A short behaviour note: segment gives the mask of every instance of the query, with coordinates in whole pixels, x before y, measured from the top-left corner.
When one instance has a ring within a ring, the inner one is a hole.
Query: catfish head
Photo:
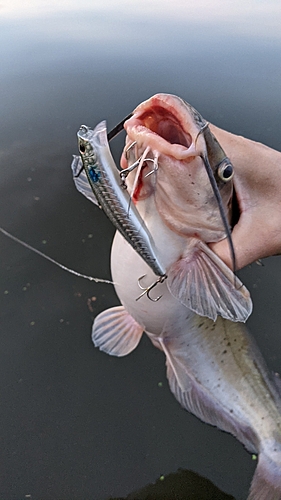
[[[185,240],[184,249],[180,251],[178,258],[167,270],[167,284],[170,291],[180,302],[198,314],[216,320],[218,314],[233,321],[246,321],[252,310],[252,304],[249,292],[235,275],[209,248],[208,243],[219,241],[227,236],[233,257],[233,266],[235,270],[235,255],[232,242],[230,223],[232,215],[233,183],[234,168],[224,151],[210,130],[207,121],[189,104],[177,96],[166,94],[157,94],[139,105],[124,125],[127,134],[125,147],[121,159],[121,176],[128,187],[134,203],[143,205],[147,199],[147,206],[153,207],[154,212],[150,209],[150,221],[156,211],[163,224],[173,233]],[[171,248],[165,244],[165,252],[170,253],[173,245],[171,237]]]
[[[121,160],[121,168],[126,169],[137,162],[143,166],[138,173],[138,177],[134,187],[133,198],[135,202],[153,194],[157,209],[165,224],[172,230],[182,235],[199,238],[206,243],[222,240],[228,233],[220,212],[224,212],[226,221],[231,222],[231,213],[233,189],[233,166],[209,128],[208,123],[194,108],[179,97],[167,94],[157,94],[142,103],[135,109],[131,118],[125,122],[124,127],[127,133],[126,144]],[[206,166],[211,170],[220,198],[221,207],[219,206],[217,197],[211,184]]]

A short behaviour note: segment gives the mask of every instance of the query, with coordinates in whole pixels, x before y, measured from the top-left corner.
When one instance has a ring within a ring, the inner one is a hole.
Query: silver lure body
[[[119,172],[112,157],[109,147],[107,136],[106,122],[104,121],[96,126],[94,130],[82,125],[77,134],[79,149],[85,172],[81,172],[81,163],[76,156],[72,163],[72,169],[75,183],[78,190],[101,207],[115,227],[148,265],[156,276],[165,276],[166,272],[164,268],[159,260],[153,239],[146,225],[133,204],[126,189],[121,187],[122,184]]]

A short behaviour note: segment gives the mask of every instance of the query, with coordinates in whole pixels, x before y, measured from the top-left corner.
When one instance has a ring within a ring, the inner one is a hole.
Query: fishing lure
[[[81,168],[81,163],[78,156],[74,156],[72,164],[73,177],[77,189],[88,198],[102,208],[113,224],[126,240],[143,259],[149,266],[158,278],[149,289],[155,286],[156,283],[161,282],[166,278],[166,271],[159,259],[153,239],[138,211],[131,201],[130,195],[124,187],[124,183],[116,166],[109,148],[107,131],[105,120],[96,126],[94,130],[82,124],[77,134],[79,150],[83,164],[84,171]]]

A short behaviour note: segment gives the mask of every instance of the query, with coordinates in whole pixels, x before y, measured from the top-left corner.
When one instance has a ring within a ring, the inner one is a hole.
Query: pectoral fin
[[[117,306],[104,311],[97,316],[93,324],[92,333],[92,340],[95,346],[108,354],[120,357],[128,354],[135,349],[140,341],[144,329],[130,316],[123,306]]]
[[[73,175],[73,179],[76,187],[78,191],[91,201],[97,205],[99,205],[99,204],[92,190],[87,177],[87,176],[84,169],[83,171],[83,165],[82,161],[80,157],[74,155],[71,167]]]
[[[252,311],[252,303],[249,292],[237,277],[233,273],[216,255],[207,245],[200,241],[187,256],[174,263],[168,271],[168,277],[167,284],[170,291],[174,297],[187,307],[196,313],[201,316],[206,316],[215,321],[219,315],[226,319],[239,322],[245,322]]]

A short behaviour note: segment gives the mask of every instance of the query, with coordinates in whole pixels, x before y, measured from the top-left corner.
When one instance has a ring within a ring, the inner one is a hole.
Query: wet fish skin
[[[78,157],[74,157],[72,164],[72,168],[74,181],[78,190],[84,194],[87,198],[101,206],[106,214],[114,225],[121,233],[125,239],[129,242],[150,267],[157,276],[165,276],[165,270],[158,258],[153,240],[144,222],[135,207],[130,201],[130,197],[127,191],[121,188],[121,181],[120,176],[109,149],[107,137],[106,122],[100,122],[93,131],[88,127],[82,126],[78,132],[78,141],[79,149],[85,172],[81,172],[81,163]]]
[[[245,321],[251,312],[252,306],[249,292],[232,272],[210,249],[203,240],[217,241],[224,236],[224,227],[215,197],[203,164],[203,159],[214,171],[219,166],[230,166],[223,150],[210,131],[207,123],[195,109],[176,96],[160,94],[147,101],[149,109],[151,99],[158,102],[156,116],[145,107],[145,124],[151,127],[150,146],[146,146],[147,134],[147,127],[130,127],[130,123],[138,122],[142,117],[144,102],[138,107],[124,126],[136,135],[136,141],[129,138],[121,162],[122,168],[126,159],[126,167],[138,164],[137,185],[132,184],[132,173],[128,175],[130,191],[135,202],[150,196],[154,196],[157,208],[167,226],[186,239],[179,260],[170,263],[169,273],[161,262],[159,248],[156,248],[144,222],[140,228],[137,211],[133,208],[129,210],[129,198],[127,193],[120,189],[118,174],[108,146],[105,125],[99,124],[94,131],[82,126],[78,134],[80,151],[89,183],[98,200],[115,226],[153,269],[155,274],[165,280],[168,273],[168,285],[172,294],[181,302],[195,312],[215,320],[218,314],[233,321]],[[232,186],[231,178],[225,182],[217,181],[220,188],[222,201],[230,214]],[[87,181],[82,174],[75,178],[78,164],[75,158],[72,164],[76,186],[86,197],[91,198]],[[153,130],[160,114],[161,137]],[[154,157],[149,159],[147,152],[151,149]],[[141,151],[141,158],[138,157],[137,151]],[[108,179],[108,171],[112,177]],[[135,234],[136,227],[139,234]],[[164,103],[163,109],[159,106]]]
[[[223,149],[211,132],[207,122],[192,106],[176,96],[165,94],[157,94],[139,105],[134,111],[131,118],[124,123],[127,134],[126,143],[120,164],[123,169],[130,168],[146,151],[150,159],[155,159],[158,168],[151,173],[151,164],[141,170],[138,178],[135,171],[129,174],[127,178],[128,187],[136,203],[153,196],[155,203],[155,207],[166,227],[182,238],[182,250],[175,261],[171,261],[166,265],[168,286],[171,292],[179,301],[198,314],[216,320],[218,315],[233,321],[246,321],[252,311],[252,304],[249,292],[232,272],[208,247],[208,243],[221,240],[227,236],[218,203],[205,168],[207,163],[213,172],[226,219],[230,221],[232,213],[233,180],[231,174],[227,179],[219,177],[222,171],[233,168]],[[161,256],[161,249],[158,243],[157,249]]]
[[[225,152],[211,132],[207,122],[191,105],[177,96],[166,94],[157,94],[139,105],[134,111],[131,118],[125,122],[124,127],[127,133],[126,143],[137,142],[137,157],[141,155],[148,145],[152,155],[159,155],[159,167],[156,174],[157,182],[151,176],[145,180],[141,179],[143,184],[137,195],[138,199],[143,199],[146,195],[142,193],[148,184],[152,184],[157,208],[166,224],[177,233],[191,237],[196,236],[207,242],[220,240],[226,236],[218,206],[204,166],[203,158],[207,158],[218,183],[223,206],[229,220],[231,219],[231,203],[233,191],[233,178],[226,182],[221,182],[216,174],[217,167],[226,157]],[[121,163],[122,168],[126,168],[131,163],[126,161],[126,154],[122,154]],[[135,161],[136,157],[131,157],[131,162]],[[146,194],[150,196],[151,190]]]
[[[252,453],[258,454],[258,464],[253,478],[248,500],[281,500],[281,406],[280,391],[276,382],[268,369],[256,344],[244,324],[231,321],[218,317],[216,322],[197,315],[178,302],[170,293],[165,282],[158,287],[162,297],[159,302],[153,303],[146,298],[137,303],[132,298],[137,292],[137,276],[146,273],[148,282],[151,278],[150,272],[145,265],[119,234],[116,233],[112,248],[111,265],[113,280],[119,284],[114,287],[122,304],[122,320],[118,327],[115,323],[112,341],[115,345],[115,355],[122,355],[121,338],[127,338],[126,317],[128,326],[135,322],[134,341],[136,347],[136,335],[140,340],[143,329],[154,345],[166,354],[167,375],[172,392],[183,407],[204,421],[232,434]],[[105,339],[112,334],[111,326],[115,321],[116,313],[109,309],[98,316],[93,325],[92,337],[95,345],[103,350]],[[154,214],[147,223],[157,245],[162,220]],[[167,234],[165,226],[163,230],[166,235],[166,250],[178,248],[177,238],[173,239],[173,233]],[[120,350],[116,353],[116,345],[120,345]],[[131,271],[126,275],[126,268]]]

